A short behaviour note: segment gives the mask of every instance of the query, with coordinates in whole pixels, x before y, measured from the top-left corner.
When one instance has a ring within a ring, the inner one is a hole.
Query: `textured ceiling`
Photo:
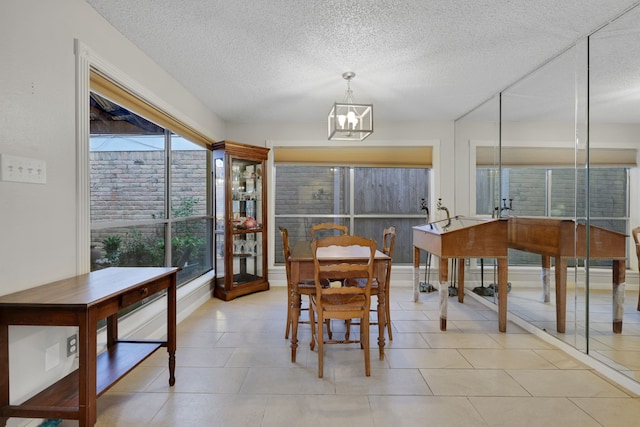
[[[346,85],[341,76],[344,71],[354,71],[356,76],[351,85],[356,102],[374,104],[376,120],[453,120],[513,83],[632,5],[638,0],[349,0],[86,0],[109,22],[224,120],[236,122],[306,122],[324,120],[332,103],[343,99]]]

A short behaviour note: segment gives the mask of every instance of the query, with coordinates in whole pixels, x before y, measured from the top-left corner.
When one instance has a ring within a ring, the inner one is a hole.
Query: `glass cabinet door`
[[[214,233],[215,243],[214,270],[217,278],[223,278],[225,274],[225,252],[225,228],[226,224],[225,205],[225,163],[223,158],[217,156],[214,160],[215,170],[215,182],[214,186],[215,196],[215,226]]]
[[[262,264],[262,162],[251,161],[233,158],[231,162],[232,214],[233,240],[233,285],[235,286],[261,279],[263,275]]]

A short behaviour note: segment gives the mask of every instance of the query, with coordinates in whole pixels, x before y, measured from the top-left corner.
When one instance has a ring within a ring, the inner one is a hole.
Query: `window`
[[[321,166],[277,164],[275,168],[275,229],[281,226],[287,228],[292,242],[310,239],[309,230],[312,225],[323,222],[334,222],[347,225],[351,233],[373,238],[380,243],[383,229],[395,225],[397,234],[395,239],[394,264],[413,264],[412,227],[425,223],[425,213],[419,209],[421,198],[429,200],[430,168],[376,167]],[[280,239],[275,240],[275,263],[280,264],[284,263]]]
[[[95,92],[90,93],[90,162],[91,270],[111,266],[181,266],[178,276],[179,285],[212,269],[212,217],[210,213],[210,195],[208,183],[211,157],[210,150],[144,118],[132,111]]]
[[[561,168],[522,168],[502,168],[502,194],[508,207],[509,199],[513,199],[513,211],[508,213],[519,216],[541,216],[571,218],[582,218],[586,216],[584,203],[585,197],[577,197],[580,205],[576,206],[576,194],[586,194],[585,179],[586,173],[585,169]],[[629,229],[628,206],[629,195],[628,182],[629,168],[621,167],[599,167],[590,169],[590,220],[592,225],[627,234]],[[477,168],[476,209],[478,215],[496,215],[496,206],[490,206],[491,200],[495,200],[498,186],[498,170],[489,168]],[[509,265],[540,265],[540,255],[509,249]],[[595,266],[610,266],[612,261],[596,261]],[[500,201],[503,206],[505,201]]]

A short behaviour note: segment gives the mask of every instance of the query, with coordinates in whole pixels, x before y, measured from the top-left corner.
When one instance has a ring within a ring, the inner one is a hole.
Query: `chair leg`
[[[368,313],[363,316],[360,322],[360,339],[363,346],[364,355],[365,361],[365,372],[366,376],[370,376],[370,362],[369,325],[369,317]]]
[[[309,311],[309,315],[311,330],[311,335],[310,350],[313,351],[315,347],[316,337],[316,328],[315,315],[315,311],[311,305],[310,303]]]
[[[322,314],[318,312],[318,337],[317,342],[318,340],[318,378],[323,378],[323,359],[324,329],[324,320]]]
[[[393,340],[391,323],[390,316],[390,311],[388,294],[386,294],[385,297],[385,303],[386,301],[385,308],[385,319],[387,331],[388,334],[389,340]]]
[[[293,309],[292,304],[293,300],[291,295],[291,291],[289,289],[288,296],[288,302],[287,300],[288,305],[287,318],[286,322],[285,339],[289,338],[290,329],[292,328],[292,321],[291,314]]]
[[[389,288],[387,285],[386,289],[385,298],[386,305],[385,303],[386,318],[385,320],[386,322],[389,339],[389,340],[393,340],[392,331],[392,327],[390,317],[390,303],[389,292]]]

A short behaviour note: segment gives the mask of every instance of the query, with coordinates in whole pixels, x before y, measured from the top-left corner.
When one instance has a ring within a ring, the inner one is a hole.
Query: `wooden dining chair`
[[[366,377],[370,375],[369,321],[371,289],[373,278],[376,241],[359,236],[341,235],[311,241],[314,264],[314,275],[316,291],[310,298],[311,307],[310,312],[312,335],[311,350],[318,344],[318,377],[323,378],[324,344],[339,344],[360,343],[364,353]],[[360,329],[359,340],[348,339],[342,340],[324,339],[324,322],[330,319],[338,319],[346,321],[353,319],[359,319]],[[342,260],[332,263],[328,261],[323,262],[319,255],[320,251],[331,246],[342,247],[361,246],[367,249],[363,259]],[[366,278],[366,283],[364,287],[356,287],[344,286],[343,278]],[[323,280],[330,280],[330,287],[322,287]]]
[[[302,295],[306,295],[308,296],[315,293],[315,283],[314,279],[302,279],[298,284],[298,296],[294,302],[293,293],[293,284],[291,281],[291,271],[290,256],[291,252],[288,233],[287,229],[283,227],[278,227],[282,238],[287,286],[287,293],[288,297],[287,304],[287,315],[285,335],[285,339],[288,339],[292,326],[292,322],[293,308],[295,303],[300,308],[301,312],[309,310],[308,305],[305,307],[302,306]],[[297,323],[311,323],[308,321],[300,321]]]
[[[348,234],[348,227],[344,225],[333,223],[325,222],[327,223],[322,223],[311,226],[310,229],[311,241],[315,240],[318,238],[326,237],[330,235],[343,234]]]
[[[390,259],[387,264],[385,276],[385,315],[386,327],[389,338],[389,340],[393,340],[392,332],[392,328],[390,316],[390,279],[393,253],[396,233],[395,232],[395,226],[383,229],[382,252],[387,255]],[[365,286],[366,281],[359,279],[347,279],[347,285],[352,286]],[[376,278],[374,276],[371,288],[371,295],[378,297],[379,284]],[[380,320],[380,313],[377,314],[378,321],[370,321],[370,325],[377,325]],[[347,335],[349,332],[351,321],[347,325]],[[377,311],[376,309],[372,308],[371,311]]]
[[[634,240],[636,252],[636,255],[640,266],[640,243],[639,238],[640,230],[640,226],[633,229],[632,230],[632,235]],[[637,310],[640,311],[640,294],[639,294],[637,306]]]

